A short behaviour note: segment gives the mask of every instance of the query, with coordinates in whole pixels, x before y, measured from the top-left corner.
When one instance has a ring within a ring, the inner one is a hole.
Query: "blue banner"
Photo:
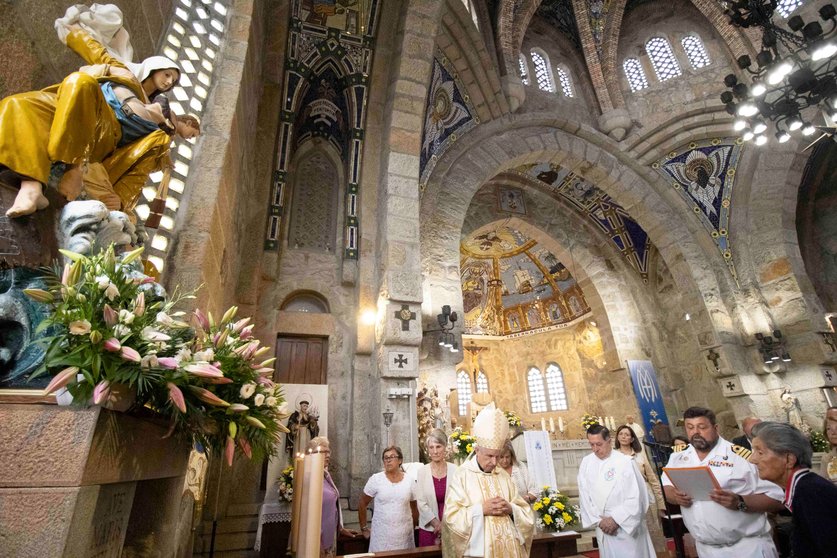
[[[627,365],[630,373],[633,386],[643,424],[646,430],[646,435],[653,439],[652,430],[657,423],[669,424],[657,378],[656,372],[651,361],[628,360]]]

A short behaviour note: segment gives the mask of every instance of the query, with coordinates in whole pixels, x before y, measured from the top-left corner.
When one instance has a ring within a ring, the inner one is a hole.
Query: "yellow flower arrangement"
[[[540,495],[533,505],[533,509],[536,513],[536,517],[538,526],[547,531],[561,531],[571,525],[580,522],[580,511],[578,506],[574,506],[569,502],[569,498],[558,491],[546,485],[542,490]]]
[[[458,428],[452,432],[450,436],[451,452],[451,456],[456,459],[463,461],[472,453],[474,445],[476,441],[475,437],[464,431]]]

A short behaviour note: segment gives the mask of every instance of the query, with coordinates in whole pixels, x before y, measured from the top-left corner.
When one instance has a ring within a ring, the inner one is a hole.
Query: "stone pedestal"
[[[81,409],[42,405],[0,404],[0,421],[5,432],[0,439],[0,536],[4,554],[19,557],[120,557],[127,548],[148,550],[147,556],[176,556],[178,530],[176,526],[189,453],[188,445],[174,438],[162,439],[168,429],[164,424],[95,407]]]

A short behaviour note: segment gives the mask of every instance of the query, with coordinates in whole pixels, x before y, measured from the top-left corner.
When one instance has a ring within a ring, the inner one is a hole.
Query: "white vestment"
[[[578,477],[578,484],[582,523],[585,528],[595,525],[601,558],[655,558],[655,553],[645,520],[649,504],[648,493],[643,478],[631,458],[614,449],[608,458],[602,460],[592,453],[582,460]],[[598,524],[604,517],[611,517],[620,527],[615,535],[607,535],[598,528]]]

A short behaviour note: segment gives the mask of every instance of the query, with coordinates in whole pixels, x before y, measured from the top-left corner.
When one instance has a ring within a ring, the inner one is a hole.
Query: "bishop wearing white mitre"
[[[649,497],[643,478],[630,457],[612,449],[609,429],[597,424],[588,430],[587,437],[593,452],[582,460],[578,477],[582,524],[586,528],[595,525],[601,558],[655,558],[655,552],[645,521],[645,515],[649,505]]]

